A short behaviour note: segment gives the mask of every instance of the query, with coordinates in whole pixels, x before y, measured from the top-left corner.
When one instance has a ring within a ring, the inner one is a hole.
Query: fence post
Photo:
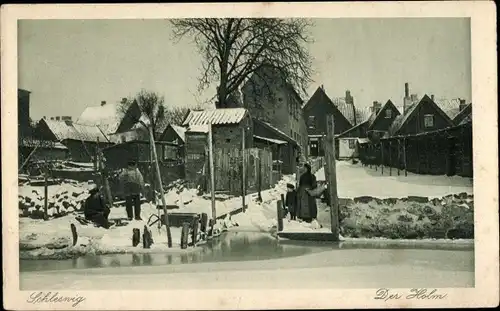
[[[246,198],[246,173],[245,144],[245,135],[246,137],[245,130],[245,124],[242,128],[242,177],[242,208],[244,213],[246,204],[245,200]]]
[[[328,185],[327,189],[329,193],[331,205],[330,206],[331,230],[334,236],[334,240],[339,240],[339,216],[338,218],[339,207],[337,193],[336,166],[335,148],[334,129],[334,120],[333,115],[327,115],[327,145],[328,147],[324,149],[329,151],[325,153],[326,159],[326,168],[325,173],[328,171],[328,174],[324,174],[329,177],[327,178]]]
[[[212,126],[210,123],[209,128],[208,138],[209,150],[209,159],[210,173],[211,203],[212,219],[216,220],[216,214],[215,193],[215,176],[213,146],[213,139]]]
[[[48,220],[48,179],[47,164],[45,164],[44,167],[44,220]]]
[[[392,175],[392,141],[389,141],[389,173],[391,177]]]
[[[383,176],[384,170],[384,151],[383,143],[382,139],[380,143],[381,157],[381,173]]]
[[[401,156],[401,142],[399,138],[397,140],[398,143],[397,148],[398,152],[396,153],[398,154],[397,161],[397,175],[400,176],[400,172]]]
[[[190,224],[189,222],[184,222],[182,225],[181,237],[180,246],[181,244],[181,249],[186,249],[188,245],[188,238],[189,234]]]
[[[403,138],[403,150],[404,166],[405,176],[407,176],[407,148],[406,150],[407,143],[407,139],[405,138]]]
[[[282,231],[283,229],[283,211],[282,202],[283,201],[279,200],[276,202],[277,214],[277,229],[278,231]]]

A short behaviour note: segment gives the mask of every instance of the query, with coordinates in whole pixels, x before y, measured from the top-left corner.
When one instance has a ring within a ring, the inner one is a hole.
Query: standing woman
[[[316,188],[317,186],[316,177],[311,172],[311,167],[308,163],[304,164],[305,172],[301,175],[299,180],[298,199],[298,211],[297,216],[304,221],[308,222],[308,223],[317,218],[317,206],[315,197],[311,196],[308,191]]]

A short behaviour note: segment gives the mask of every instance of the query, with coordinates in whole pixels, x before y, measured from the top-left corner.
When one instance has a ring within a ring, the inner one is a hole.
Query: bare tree
[[[203,59],[203,74],[200,79],[199,90],[203,90],[214,81],[218,81],[217,94],[217,107],[227,107],[228,97],[238,91],[241,85],[255,73],[265,66],[271,67],[279,73],[284,82],[305,94],[308,85],[311,81],[311,57],[304,45],[311,41],[306,32],[312,23],[306,19],[286,19],[264,18],[257,19],[239,18],[218,19],[206,18],[204,19],[177,19],[171,20],[174,38],[178,40],[185,37],[192,37]]]
[[[188,112],[191,110],[200,110],[204,108],[201,104],[197,104],[196,106],[190,107],[182,106],[184,107],[177,107],[167,108],[165,111],[165,125],[170,124],[177,125],[181,125]]]
[[[122,101],[119,107],[119,112],[125,115],[132,104],[137,104],[140,110],[140,114],[132,117],[136,118],[132,121],[137,122],[142,121],[153,128],[153,137],[156,139],[159,134],[159,128],[164,124],[166,115],[166,109],[164,105],[164,97],[152,91],[145,90],[143,89],[133,98],[123,102]]]

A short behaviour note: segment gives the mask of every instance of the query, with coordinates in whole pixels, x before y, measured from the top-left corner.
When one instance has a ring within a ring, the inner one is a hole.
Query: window
[[[426,114],[425,116],[424,114],[424,126],[425,128],[429,128],[434,127],[434,115],[430,114]]]
[[[385,118],[390,119],[392,116],[392,110],[390,109],[386,109],[385,112]]]
[[[315,116],[309,116],[308,119],[308,127],[312,129],[316,127]]]
[[[349,149],[355,149],[355,141],[352,139],[350,139],[348,140],[349,144]]]

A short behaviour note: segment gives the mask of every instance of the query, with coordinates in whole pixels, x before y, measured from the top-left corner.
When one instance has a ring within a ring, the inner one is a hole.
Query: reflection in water
[[[139,255],[137,254],[132,254],[132,265],[135,266],[139,266],[141,265],[141,261]]]
[[[174,254],[149,253],[139,254],[116,254],[112,255],[88,256],[66,260],[20,260],[20,268],[22,272],[27,271],[81,269],[105,267],[143,266],[160,265],[183,264],[210,262],[262,260],[298,256],[313,252],[335,249],[355,249],[372,248],[397,249],[422,248],[442,250],[448,248],[442,245],[428,246],[409,245],[405,247],[395,246],[388,241],[380,247],[380,243],[347,243],[317,242],[277,240],[267,233],[229,232],[216,239],[208,241],[202,249],[184,253]],[[458,247],[454,245],[447,245],[455,250],[468,250],[464,247]]]

